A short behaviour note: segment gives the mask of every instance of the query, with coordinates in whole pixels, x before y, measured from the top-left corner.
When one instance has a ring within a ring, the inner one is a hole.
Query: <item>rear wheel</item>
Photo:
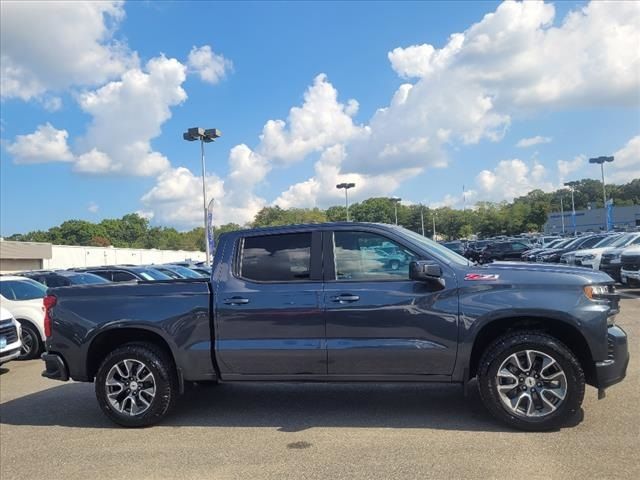
[[[98,403],[105,414],[114,422],[125,427],[142,427],[157,423],[167,415],[175,403],[178,393],[178,382],[174,366],[168,354],[154,344],[138,343],[125,345],[111,352],[103,361],[96,376],[95,387]]]
[[[38,330],[28,322],[20,321],[22,332],[22,345],[21,352],[18,358],[20,360],[27,360],[37,358],[42,350],[42,342]]]
[[[508,334],[497,339],[485,352],[480,362],[478,374],[481,397],[488,410],[499,419],[514,427],[525,430],[540,431],[559,428],[579,411],[584,396],[585,382],[584,373],[578,361],[571,351],[556,338],[541,332],[532,331]]]

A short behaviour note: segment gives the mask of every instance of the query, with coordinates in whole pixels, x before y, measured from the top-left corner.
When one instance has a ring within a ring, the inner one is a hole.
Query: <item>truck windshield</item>
[[[464,257],[446,247],[435,242],[430,239],[403,227],[394,227],[405,236],[410,238],[415,243],[421,246],[430,252],[434,252],[436,256],[446,261],[446,262],[456,264],[462,266],[468,266],[471,262]]]

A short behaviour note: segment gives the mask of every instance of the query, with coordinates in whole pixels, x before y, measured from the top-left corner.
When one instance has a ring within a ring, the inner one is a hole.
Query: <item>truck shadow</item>
[[[400,384],[262,384],[244,383],[189,388],[174,411],[160,426],[237,427],[273,427],[284,432],[298,432],[312,427],[417,428],[468,431],[507,432],[519,433],[493,419],[483,407],[475,383],[470,385],[468,398],[463,397],[461,387],[456,385]],[[47,426],[60,426],[78,428],[117,428],[100,411],[90,384],[70,383],[5,402],[0,405],[0,423],[12,425]],[[583,417],[582,410],[568,426],[579,424]]]

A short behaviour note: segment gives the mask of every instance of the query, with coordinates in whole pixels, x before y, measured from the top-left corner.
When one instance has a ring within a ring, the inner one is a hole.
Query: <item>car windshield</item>
[[[616,241],[611,243],[610,246],[613,247],[623,247],[627,246],[633,242],[636,238],[640,238],[640,236],[632,234],[628,234],[630,235],[621,235]]]
[[[20,301],[37,299],[42,298],[46,295],[47,287],[31,279],[25,278],[26,279],[14,280],[8,280],[0,281],[0,293],[5,299]]]
[[[612,235],[604,238],[593,247],[594,248],[598,248],[602,247],[611,246],[614,242],[618,240],[620,236],[618,235]]]
[[[145,269],[136,271],[140,276],[146,280],[150,281],[155,280],[170,280],[171,277],[157,270],[153,269]]]
[[[560,245],[563,241],[562,239],[555,239],[548,243],[547,246],[549,248],[555,248]]]
[[[109,281],[97,275],[89,273],[79,273],[70,275],[62,274],[62,276],[67,277],[72,284],[97,284],[110,283]]]
[[[172,265],[167,268],[169,268],[178,273],[182,276],[186,278],[202,278],[201,275],[188,268],[176,265]]]
[[[458,265],[465,266],[469,265],[471,262],[461,255],[446,247],[435,242],[430,239],[403,227],[394,227],[405,236],[409,237],[414,242],[423,247],[429,251],[434,251],[439,258],[443,259],[449,263],[454,263]]]

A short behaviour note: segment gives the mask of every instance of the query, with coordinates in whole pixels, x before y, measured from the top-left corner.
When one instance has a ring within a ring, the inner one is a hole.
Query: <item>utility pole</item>
[[[609,231],[609,223],[607,219],[607,199],[605,183],[604,170],[604,163],[609,162],[614,162],[614,156],[602,156],[595,158],[590,158],[588,163],[596,164],[600,164],[601,168],[602,183],[603,193],[603,211],[604,215],[605,231]]]
[[[422,235],[424,238],[425,234],[424,217],[424,208],[422,205],[421,207],[420,213],[421,217],[421,227]]]
[[[436,230],[436,212],[434,211],[432,216],[433,224],[433,235],[432,239],[437,242],[436,237],[437,239]]]
[[[350,221],[349,210],[348,189],[355,187],[357,185],[354,183],[342,183],[336,185],[337,190],[338,189],[344,189],[345,193],[346,219],[348,223]]]
[[[565,234],[565,224],[564,217],[563,198],[561,193],[560,199],[561,211],[562,227],[562,231],[563,237]]]
[[[210,258],[211,256],[209,238],[208,218],[206,188],[206,172],[204,150],[204,143],[209,143],[220,137],[222,135],[220,131],[216,129],[205,129],[198,127],[188,128],[187,132],[183,133],[183,140],[192,141],[200,140],[201,144],[201,156],[202,178],[203,204],[204,224],[206,255],[206,259],[207,265],[210,265]]]

